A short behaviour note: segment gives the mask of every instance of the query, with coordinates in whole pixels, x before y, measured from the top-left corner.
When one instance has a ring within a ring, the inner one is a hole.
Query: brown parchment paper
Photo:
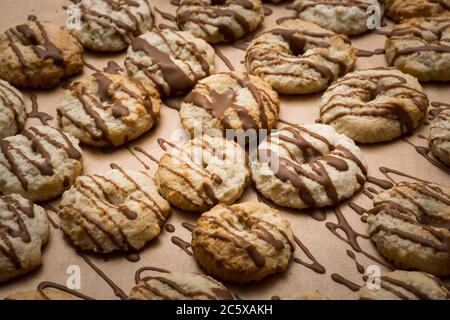
[[[331,275],[336,274],[358,285],[363,285],[362,274],[358,273],[355,261],[348,256],[347,250],[355,252],[350,245],[331,232],[327,225],[337,223],[337,218],[332,209],[325,209],[326,221],[317,221],[306,213],[298,210],[281,209],[285,218],[289,220],[296,235],[308,249],[310,253],[327,271],[322,275],[301,264],[293,262],[286,272],[269,277],[259,282],[240,286],[225,284],[245,299],[267,299],[275,295],[285,297],[294,293],[318,290],[331,299],[356,299],[357,294],[345,286],[333,280]],[[123,253],[108,256],[85,254],[86,258],[101,270],[106,277],[128,294],[133,285],[135,271],[143,266],[152,266],[180,272],[201,272],[193,257],[187,254],[171,241],[173,235],[190,243],[190,232],[182,226],[182,222],[194,223],[198,215],[173,209],[167,222],[175,226],[175,233],[164,231],[140,252],[140,261],[130,262]],[[67,241],[60,230],[51,227],[51,237],[43,253],[43,265],[35,271],[0,285],[0,299],[19,291],[35,290],[41,281],[51,281],[65,285],[68,277],[68,267],[74,265],[81,269],[81,292],[97,299],[118,299],[111,287],[76,251],[75,247]],[[442,184],[449,184],[449,174],[434,165],[415,150],[414,146],[427,146],[428,142],[419,136],[428,136],[429,127],[423,124],[412,136],[389,143],[370,146],[361,146],[369,165],[369,176],[387,180],[378,168],[385,167],[395,169],[415,177]],[[112,161],[126,168],[146,170],[143,165],[129,150],[140,146],[158,159],[164,152],[157,143],[158,136],[169,139],[174,129],[181,128],[176,110],[164,107],[161,112],[161,120],[157,127],[138,139],[110,153],[101,152],[97,149],[83,146],[84,174],[100,173],[108,169]],[[0,30],[23,23],[30,14],[37,15],[40,20],[46,20],[63,25],[66,21],[66,14],[63,7],[72,4],[67,0],[0,0]],[[318,118],[320,94],[302,96],[281,96],[281,111],[280,118],[301,124],[314,122]],[[23,90],[28,111],[32,110],[29,94],[36,94],[40,110],[56,116],[56,109],[64,91],[61,87],[50,90]],[[372,50],[384,47],[384,36],[371,34],[350,38],[356,48]],[[125,53],[113,54],[85,53],[85,60],[100,69],[104,68],[108,61],[114,60],[122,66]],[[423,84],[431,101],[450,102],[450,84]],[[228,45],[218,45],[217,49],[227,57],[236,70],[246,70],[242,63],[245,52]],[[367,235],[367,227],[356,213],[349,208],[347,201],[339,205],[347,222],[357,232]],[[266,4],[274,13],[266,17],[262,28],[258,31],[275,27],[277,18],[295,13],[285,8],[286,2],[276,5]],[[367,58],[359,58],[357,69],[387,65],[383,54]],[[365,208],[372,208],[369,191],[357,193],[351,201]],[[151,4],[164,12],[175,13],[176,7],[167,0],[151,0]],[[361,248],[368,253],[383,260],[371,242],[363,238],[358,238]],[[378,264],[361,253],[356,252],[356,259],[364,268]],[[149,168],[148,172],[154,175],[157,165],[141,154],[135,153]],[[249,187],[240,201],[258,201],[255,191]],[[298,246],[294,256],[307,263],[312,262]],[[229,70],[220,57],[216,56],[216,71]],[[156,23],[175,24],[155,12]],[[38,119],[29,119],[26,126],[40,124]],[[392,178],[398,181],[410,179],[391,173]],[[77,79],[94,72],[85,66],[83,73]],[[380,191],[378,186],[366,182],[365,190],[368,186]],[[50,216],[58,223],[58,216],[53,212],[49,211]],[[50,203],[56,208],[59,199]],[[338,231],[338,235],[345,237],[344,232]],[[56,126],[56,119],[48,124]],[[381,266],[382,271],[389,270]]]

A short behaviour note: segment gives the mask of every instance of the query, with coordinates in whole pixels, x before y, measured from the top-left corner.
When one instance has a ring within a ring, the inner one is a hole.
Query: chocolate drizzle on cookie
[[[218,239],[232,243],[235,247],[241,250],[245,250],[257,268],[263,268],[266,263],[265,257],[260,253],[255,245],[254,245],[242,235],[237,234],[242,232],[241,225],[248,233],[253,234],[270,245],[276,251],[284,250],[285,246],[283,241],[275,238],[275,233],[289,244],[291,253],[295,251],[295,247],[285,231],[273,224],[254,215],[250,215],[246,211],[235,206],[230,207],[221,204],[221,208],[225,209],[227,213],[226,216],[221,216],[221,219],[214,215],[202,215],[198,221],[197,226],[193,231],[194,237],[202,237]],[[200,246],[209,253],[214,255],[207,246],[199,240],[195,243]],[[211,224],[218,226],[213,229],[209,228],[205,230],[201,227],[202,223]]]
[[[15,175],[20,182],[23,190],[28,191],[29,189],[29,182],[23,172],[24,168],[20,161],[17,161],[17,158],[21,158],[28,164],[36,168],[41,176],[51,176],[54,174],[52,154],[53,150],[49,148],[49,145],[55,147],[55,148],[64,150],[67,155],[70,159],[78,160],[82,157],[80,153],[66,135],[62,131],[55,129],[51,129],[59,133],[60,139],[56,139],[56,140],[37,127],[32,127],[27,130],[23,130],[22,135],[28,139],[35,154],[40,156],[39,160],[32,159],[26,156],[26,154],[13,143],[8,139],[0,140],[0,150],[7,161],[6,169]]]
[[[292,71],[278,72],[270,73],[266,67],[275,66],[281,64],[302,64],[312,69],[330,82],[345,74],[349,68],[346,61],[341,60],[333,56],[331,51],[317,50],[307,55],[304,54],[306,50],[310,50],[315,48],[324,49],[330,49],[332,45],[331,39],[341,39],[347,43],[348,39],[335,33],[325,32],[316,32],[305,30],[278,28],[262,33],[269,34],[281,37],[288,46],[289,52],[285,53],[285,48],[281,49],[277,46],[268,49],[265,39],[258,40],[258,37],[251,45],[247,51],[245,59],[248,65],[258,62],[258,67],[254,68],[254,72],[257,74],[299,77],[300,75]],[[330,63],[337,67],[337,72],[327,65]],[[317,57],[323,62],[321,63],[315,61]]]
[[[152,267],[144,267],[136,271],[135,279],[138,286],[134,288],[145,296],[148,294],[156,295],[163,300],[174,300],[168,295],[172,290],[183,296],[183,299],[195,299],[201,297],[205,297],[210,300],[234,300],[232,293],[226,288],[218,282],[207,276],[200,274],[192,274],[196,276],[202,277],[209,281],[212,287],[208,290],[204,290],[196,289],[178,282],[170,276],[176,274],[164,269]],[[141,277],[141,273],[145,271],[150,271],[157,272],[159,275]],[[157,288],[162,286],[168,288],[164,292]],[[160,285],[156,285],[159,281]]]
[[[225,114],[229,108],[236,113],[244,130],[253,129],[269,129],[268,112],[273,115],[278,113],[278,106],[270,94],[254,84],[248,74],[244,72],[243,76],[233,73],[225,73],[233,79],[240,88],[249,90],[258,107],[258,119],[254,117],[247,108],[239,105],[235,101],[237,93],[235,89],[229,89],[223,92],[219,92],[211,88],[205,83],[199,83],[193,91],[183,99],[184,103],[200,107],[206,110],[216,119],[220,120],[225,130],[236,128],[230,121]]]
[[[0,82],[0,101],[5,108],[6,108],[13,114],[14,118],[14,122],[17,130],[19,130],[22,126],[21,122],[20,124],[19,114],[15,107],[14,106],[14,101],[10,98],[7,96],[12,95],[22,104],[24,103],[23,98],[14,90],[1,81]]]
[[[241,36],[251,31],[252,27],[244,16],[239,13],[235,6],[238,6],[246,10],[254,10],[254,5],[252,1],[248,0],[212,0],[209,6],[207,1],[202,1],[205,3],[199,3],[192,1],[184,1],[178,9],[177,14],[177,23],[180,29],[183,29],[183,26],[189,23],[195,23],[207,36],[211,35],[210,27],[217,28],[225,41],[232,42]],[[230,26],[232,20],[242,28],[242,33],[238,34]],[[225,17],[229,17],[231,21],[223,22],[219,21]]]
[[[20,238],[21,242],[27,243],[31,242],[31,236],[24,219],[33,219],[35,216],[33,205],[33,203],[28,200],[24,200],[28,203],[26,205],[22,205],[20,201],[9,195],[0,196],[0,202],[6,206],[6,210],[12,215],[12,220],[17,227],[13,228],[9,220],[6,224],[1,223],[3,222],[0,218],[0,252],[13,264],[16,269],[20,269],[22,265],[21,259],[19,258],[19,254],[16,250],[15,246],[11,240],[11,238]]]
[[[134,39],[131,45],[132,49],[136,52],[141,51],[151,58],[153,64],[157,65],[163,76],[163,83],[158,79],[154,71],[149,70],[149,66],[139,63],[129,56],[125,63],[130,63],[145,74],[147,78],[155,84],[161,94],[169,95],[170,94],[179,95],[188,91],[193,87],[196,81],[210,74],[210,66],[205,57],[203,52],[197,47],[195,43],[189,41],[180,33],[175,33],[171,31],[153,29],[152,33],[158,36],[170,51],[170,54],[162,51],[150,43],[145,39],[141,37]],[[202,73],[195,72],[188,62],[184,64],[189,70],[190,75],[186,74],[182,68],[172,60],[172,56],[177,59],[182,60],[179,55],[178,51],[173,50],[169,42],[167,32],[177,37],[177,45],[189,52],[189,54],[195,58],[201,66]]]
[[[331,124],[346,116],[377,117],[388,119],[394,119],[399,122],[401,133],[405,133],[410,134],[414,131],[416,124],[405,106],[405,102],[396,101],[374,102],[379,98],[385,96],[390,98],[407,99],[411,101],[417,108],[420,112],[425,113],[428,106],[428,99],[425,93],[409,85],[407,79],[389,68],[372,69],[375,73],[348,75],[334,83],[328,90],[330,92],[339,87],[347,87],[350,91],[346,93],[339,92],[329,95],[326,102],[321,108],[320,112],[321,120],[327,124]],[[339,98],[353,97],[358,99],[356,102],[350,103]],[[382,84],[388,79],[396,80],[390,84]]]
[[[305,127],[293,124],[292,125],[281,129],[276,141],[270,135],[267,141],[270,146],[276,145],[281,149],[288,151],[289,158],[283,157],[275,153],[272,149],[260,149],[258,153],[260,161],[267,163],[271,166],[273,159],[278,159],[277,169],[274,173],[277,178],[284,182],[289,181],[298,191],[299,196],[306,206],[312,207],[316,207],[317,203],[313,194],[305,183],[305,179],[311,180],[320,185],[324,190],[329,200],[335,203],[340,200],[337,190],[329,174],[327,165],[341,172],[348,171],[350,163],[354,163],[358,167],[361,174],[359,174],[360,178],[354,178],[358,181],[365,182],[364,176],[368,173],[363,163],[349,150],[341,145],[334,145],[328,141],[325,137],[313,132]],[[329,151],[326,155],[314,146],[305,136],[308,136],[326,145]],[[295,145],[301,152],[304,159],[300,160],[290,153],[289,145]],[[309,170],[304,166],[308,166]]]

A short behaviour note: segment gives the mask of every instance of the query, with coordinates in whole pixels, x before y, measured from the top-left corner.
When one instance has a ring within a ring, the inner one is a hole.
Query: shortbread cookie
[[[431,18],[422,18],[412,19],[400,25],[396,25],[393,29],[388,38],[385,45],[386,53],[386,57],[389,64],[396,67],[402,71],[416,77],[421,81],[450,81],[450,12],[437,17]]]
[[[389,190],[379,193],[374,200],[374,208],[369,211],[368,222],[370,236],[383,256],[392,261],[400,269],[415,269],[439,276],[450,276],[450,188],[426,183],[402,183]]]
[[[393,19],[398,22],[402,21],[406,19],[418,17],[426,17],[435,16],[444,12],[447,10],[450,10],[450,0],[407,0],[409,1],[401,0],[384,0],[385,5],[386,9],[386,14]]]
[[[127,48],[132,39],[151,29],[154,23],[154,17],[148,0],[80,0],[75,4],[68,7],[68,27],[70,31],[80,42],[85,47],[95,51],[119,51]]]
[[[18,90],[13,87],[6,81],[0,80],[0,139],[13,135],[17,134],[24,126],[26,119],[26,112],[22,94]]]
[[[298,12],[298,18],[315,23],[322,27],[336,32],[342,34],[351,35],[355,35],[363,33],[369,30],[368,25],[368,20],[370,16],[374,14],[375,10],[381,14],[381,8],[380,1],[376,0],[295,0],[293,6]],[[373,7],[377,9],[371,10]],[[383,18],[380,15],[379,19]]]
[[[440,279],[429,274],[422,272],[410,271],[412,272],[396,270],[381,277],[378,288],[365,286],[361,287],[358,293],[360,300],[450,300],[450,293]],[[372,286],[376,286],[376,281],[373,281]]]
[[[59,26],[52,23],[39,21],[32,16],[30,20],[25,23],[9,29],[0,35],[0,55],[2,59],[0,65],[0,77],[13,85],[18,86],[40,88],[50,88],[56,86],[63,77],[74,75],[82,71],[83,65],[82,60],[83,48],[78,42],[68,31],[65,27]]]
[[[260,77],[272,85],[277,92],[288,94],[304,94],[318,92],[326,89],[329,84],[352,69],[357,59],[355,50],[344,36],[338,35],[331,31],[322,28],[312,23],[297,19],[285,21],[278,27],[264,33],[253,40],[247,48],[245,61],[247,69],[252,74]]]
[[[357,71],[346,75],[338,80],[329,87],[322,97],[320,105],[320,119],[322,123],[331,125],[339,132],[345,134],[356,142],[365,143],[373,143],[389,141],[406,134],[411,134],[418,126],[421,120],[425,117],[429,102],[427,96],[417,80],[413,77],[393,68],[377,68]]]
[[[257,77],[244,73],[230,72],[228,73],[220,73],[212,75],[200,81],[187,97],[185,97],[181,105],[180,114],[181,122],[184,128],[187,129],[192,136],[201,129],[203,134],[215,135],[225,133],[226,128],[235,130],[242,129],[246,130],[271,129],[275,126],[278,119],[280,104],[279,98],[277,93],[273,91],[269,84]]]
[[[210,277],[196,273],[181,273],[155,272],[150,276],[146,276],[140,280],[134,288],[132,288],[128,298],[130,300],[234,300],[232,293],[219,282]]]
[[[440,159],[441,161],[450,166],[450,106],[440,112],[438,116],[431,122],[429,140],[430,144],[430,148],[434,156]]]
[[[18,193],[33,201],[45,201],[64,193],[81,173],[82,169],[81,149],[78,144],[78,140],[71,135],[49,126],[34,126],[24,130],[21,134],[0,140],[0,192],[5,194]]]
[[[214,72],[215,53],[213,48],[203,40],[195,37],[188,32],[177,31],[169,29],[159,30],[155,30],[148,32],[133,40],[132,44],[128,50],[128,55],[125,61],[125,65],[129,75],[140,80],[147,81],[156,86],[161,94],[166,96],[173,95],[180,95],[192,89],[197,81],[209,75]]]
[[[247,166],[245,152],[237,143],[218,137],[203,136],[194,139],[180,146],[176,146],[165,154],[160,160],[158,169],[155,177],[163,196],[173,205],[181,209],[189,211],[204,211],[209,209],[217,203],[224,203],[230,205],[240,198],[245,188],[250,181],[250,171]]]
[[[119,74],[111,74],[104,72],[98,72],[79,81],[72,83],[70,87],[57,110],[59,123],[63,130],[72,134],[82,142],[94,146],[119,146],[138,137],[152,128],[159,119],[161,103],[160,96],[153,86]]]
[[[95,252],[106,253],[118,250],[124,251],[141,249],[146,243],[158,236],[170,211],[169,203],[160,196],[153,178],[142,172],[126,170],[118,166],[113,166],[114,168],[101,175],[97,174],[78,177],[71,189],[63,194],[58,215],[60,219],[60,226],[74,244],[84,250],[91,250]]]
[[[338,133],[330,126],[317,124],[307,125],[296,125],[292,124],[270,135],[258,148],[258,154],[252,156],[251,164],[252,176],[258,190],[267,198],[281,206],[301,209],[311,207],[323,207],[333,205],[344,199],[349,198],[361,188],[365,181],[367,167],[362,153],[352,140],[343,135]]]
[[[0,196],[0,283],[8,280],[14,277],[27,273],[41,265],[42,259],[42,248],[48,240],[49,234],[49,226],[45,210],[28,200],[17,194]]]
[[[192,245],[194,256],[198,264],[210,274],[223,280],[236,282],[241,284],[262,279],[271,274],[286,270],[289,264],[295,249],[293,233],[289,223],[283,218],[279,212],[262,203],[248,202],[231,206],[220,204],[201,215],[193,232]]]
[[[261,0],[181,0],[180,5],[177,10],[176,17],[178,26],[181,30],[190,32],[195,36],[203,39],[210,43],[228,42],[232,42],[256,29],[264,19],[264,14]]]

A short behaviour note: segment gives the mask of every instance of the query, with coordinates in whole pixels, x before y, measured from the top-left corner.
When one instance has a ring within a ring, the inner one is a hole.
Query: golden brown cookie
[[[127,48],[133,38],[151,29],[154,22],[154,17],[151,9],[149,0],[80,0],[75,4],[68,7],[68,26],[70,31],[80,42],[85,47],[97,51],[105,52],[114,51],[119,51]]]
[[[402,24],[395,26],[389,35],[385,45],[386,52],[386,56],[388,63],[404,72],[412,75],[416,77],[421,81],[450,81],[450,11],[440,16],[429,18],[419,18],[409,20]]]
[[[389,141],[399,137],[404,134],[410,134],[417,128],[421,121],[425,117],[429,102],[425,93],[418,81],[413,77],[402,72],[395,68],[377,68],[373,69],[358,70],[339,79],[329,87],[322,97],[320,105],[320,120],[325,124],[333,126],[338,132],[346,135],[358,143],[373,143]]]
[[[28,200],[17,194],[0,196],[0,283],[15,277],[29,272],[40,266],[42,261],[42,248],[47,242],[49,235],[49,226],[45,210]]]
[[[13,87],[7,82],[0,79],[0,139],[13,135],[17,134],[23,127],[25,123],[26,119],[26,112],[22,94],[18,90]]]
[[[393,19],[398,22],[411,18],[420,17],[426,17],[435,16],[444,12],[447,10],[450,10],[450,1],[448,0],[384,0],[385,4],[386,10],[387,15]]]
[[[212,278],[202,274],[196,273],[186,273],[168,272],[155,268],[143,268],[147,270],[153,270],[154,275],[150,276],[146,276],[138,281],[136,286],[132,288],[128,298],[130,300],[234,300],[232,293],[222,284]]]
[[[124,251],[141,249],[146,243],[158,236],[170,211],[169,203],[160,196],[153,178],[142,172],[127,170],[115,165],[113,169],[108,171],[101,175],[97,174],[78,177],[71,189],[63,194],[58,213],[61,228],[73,242],[77,246],[84,250],[91,250],[95,252],[107,253],[118,250]]]
[[[157,87],[161,95],[179,95],[187,92],[192,89],[197,81],[209,75],[214,72],[214,67],[215,53],[213,47],[206,43],[203,39],[197,38],[188,32],[177,31],[169,29],[159,30],[155,29],[134,39],[129,49],[125,64],[128,74],[133,77],[148,82]]]
[[[434,156],[438,158],[443,162],[449,166],[450,166],[450,107],[445,108],[431,121],[429,138],[430,148]]]
[[[297,125],[293,124],[269,135],[267,139],[258,146],[258,154],[253,155],[251,162],[252,177],[258,190],[266,197],[281,206],[301,209],[311,207],[321,207],[333,205],[355,194],[364,185],[367,168],[362,151],[355,145],[353,141],[344,135],[337,133],[332,127],[320,124],[306,125]]]
[[[240,129],[246,130],[273,129],[278,119],[280,104],[278,95],[268,83],[255,76],[238,72],[217,73],[200,81],[191,92],[183,100],[180,111],[181,124],[193,137],[201,129],[202,133],[208,135],[218,135],[225,134],[227,129],[233,129],[232,133]]]
[[[378,288],[370,288],[367,286],[362,286],[358,293],[360,300],[450,300],[450,292],[442,282],[440,279],[429,274],[422,272],[411,271],[411,272],[397,270],[382,276],[381,276]]]
[[[278,92],[288,94],[307,94],[325,90],[329,84],[352,69],[357,59],[355,50],[350,44],[348,39],[331,31],[322,28],[315,24],[298,19],[292,19],[284,22],[276,28],[263,33],[251,42],[247,49],[245,61],[247,70],[252,74],[260,77],[269,83]]]
[[[374,200],[374,208],[369,211],[368,222],[370,236],[383,256],[392,261],[399,269],[415,269],[439,276],[450,276],[450,188],[426,183],[405,183],[398,185],[389,190],[379,193]]]
[[[92,75],[71,84],[58,108],[58,120],[63,130],[72,134],[84,143],[95,146],[119,146],[138,137],[152,128],[159,119],[161,103],[160,96],[153,86],[143,83],[138,80],[118,74],[111,74],[104,72],[97,72]]]
[[[250,171],[246,163],[246,154],[237,143],[219,137],[205,136],[194,139],[180,146],[176,146],[161,158],[155,177],[162,194],[171,204],[181,209],[189,211],[206,211],[218,203],[233,204],[243,193],[250,180]]]
[[[31,15],[31,19],[23,24],[10,28],[0,35],[0,55],[2,58],[2,63],[0,63],[0,78],[5,80],[16,86],[39,88],[50,88],[56,86],[62,78],[76,74],[82,71],[83,65],[82,60],[83,48],[73,36],[71,36],[66,28],[49,22],[41,22]]]
[[[287,269],[295,248],[293,234],[289,223],[283,218],[279,212],[262,203],[252,202],[248,202],[229,206],[220,204],[201,215],[193,232],[192,247],[197,263],[210,274],[223,280],[236,282],[241,284],[256,280],[260,280],[273,273],[281,272]]]
[[[256,29],[264,19],[264,14],[261,0],[181,0],[176,15],[177,22],[178,26],[181,30],[190,32],[195,36],[203,39],[210,43],[228,42],[232,42]]]
[[[34,201],[43,201],[48,200],[61,194],[74,182],[76,177],[80,175],[82,170],[82,159],[81,150],[78,144],[78,140],[69,134],[49,126],[34,126],[24,130],[21,134],[0,140],[0,192],[7,194],[12,193],[18,193]]]

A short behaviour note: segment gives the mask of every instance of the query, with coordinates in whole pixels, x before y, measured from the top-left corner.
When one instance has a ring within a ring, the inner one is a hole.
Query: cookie
[[[246,163],[246,154],[237,143],[218,137],[203,136],[194,139],[180,146],[176,146],[170,150],[160,159],[155,178],[162,194],[171,204],[183,210],[192,211],[206,211],[218,203],[233,204],[243,193],[250,180],[250,172]]]
[[[71,35],[65,27],[59,26],[49,22],[42,22],[31,16],[30,20],[23,24],[10,28],[0,35],[0,55],[1,59],[0,68],[0,78],[6,80],[12,85],[24,87],[43,88],[50,88],[56,86],[60,82],[61,78],[74,75],[82,71],[83,67],[82,57],[83,49],[76,39]]]
[[[259,78],[245,73],[233,72],[214,74],[200,81],[191,92],[183,99],[179,115],[183,126],[193,137],[201,129],[202,134],[219,135],[226,133],[226,129],[237,130],[241,129],[246,130],[272,129],[276,124],[279,115],[280,103],[278,95],[269,84]]]
[[[323,95],[320,104],[320,119],[322,123],[333,126],[338,132],[346,135],[358,143],[373,143],[390,141],[406,134],[412,134],[426,114],[429,102],[425,93],[417,79],[394,68],[377,68],[356,71],[348,74],[331,85]]]
[[[148,242],[158,236],[165,221],[170,212],[170,205],[159,194],[154,180],[144,172],[126,170],[118,166],[113,166],[114,168],[101,175],[97,174],[78,177],[73,186],[63,194],[58,213],[61,228],[74,244],[83,250],[90,250],[95,252],[106,253],[118,250],[124,251],[141,249]]]
[[[360,300],[450,300],[450,293],[440,279],[429,274],[422,272],[411,271],[411,272],[397,270],[392,272],[380,277],[380,284],[378,288],[369,288],[366,286],[362,286],[358,293]]]
[[[389,65],[394,66],[404,72],[412,75],[424,82],[433,81],[450,81],[450,12],[437,17],[431,18],[422,18],[412,19],[402,24],[395,26],[389,35],[385,45],[386,57]]]
[[[195,37],[187,32],[177,31],[169,29],[159,30],[155,29],[144,34],[134,40],[128,50],[128,54],[125,61],[125,65],[129,75],[140,80],[147,81],[158,88],[159,92],[165,96],[182,94],[192,89],[197,81],[213,73],[214,69],[215,53],[213,48],[203,40]]]
[[[222,204],[217,205],[207,212],[203,213],[198,220],[195,228],[192,233],[192,247],[195,259],[200,266],[213,276],[226,281],[231,281],[241,284],[260,280],[271,274],[286,271],[295,249],[293,233],[289,223],[283,218],[279,212],[262,203],[248,202],[229,206]]]
[[[369,235],[383,256],[390,260],[400,269],[415,269],[439,276],[450,276],[450,188],[428,183],[409,183],[405,182],[398,185],[389,190],[379,193],[374,200],[374,208],[370,210],[367,218]]]
[[[154,270],[156,274],[151,276],[147,276],[140,280],[134,288],[132,288],[128,298],[130,300],[234,300],[232,293],[219,282],[210,277],[196,273],[184,273],[158,272]]]
[[[76,296],[73,295],[60,290],[55,289],[50,287],[51,288],[45,288],[40,290],[32,291],[18,292],[8,296],[4,300],[22,300],[26,301],[41,300],[76,300]]]
[[[381,12],[381,1],[375,0],[297,0],[293,2],[293,6],[298,12],[298,17],[304,20],[312,22],[324,28],[331,30],[340,34],[351,35],[355,35],[363,33],[369,30],[368,25],[368,20],[373,13],[375,8]]]
[[[84,47],[95,51],[106,52],[120,51],[127,48],[134,38],[151,29],[154,23],[154,17],[148,0],[110,0],[106,1],[102,0],[80,0],[75,4],[68,7],[68,27],[70,31]]]
[[[18,193],[33,201],[45,201],[64,193],[81,173],[82,167],[81,149],[78,144],[78,140],[71,135],[49,126],[34,126],[23,130],[21,134],[0,140],[0,192],[5,194]]]
[[[429,136],[430,148],[434,156],[438,158],[443,162],[449,166],[450,166],[450,106],[440,112],[432,121],[430,125],[430,132]]]
[[[269,83],[278,92],[286,94],[304,94],[313,93],[325,90],[329,84],[352,69],[357,59],[355,50],[350,44],[348,39],[331,31],[322,28],[312,23],[298,19],[286,20],[278,27],[262,34],[252,41],[246,51],[245,61],[247,70],[252,74],[260,77]]]
[[[41,250],[47,241],[49,236],[49,226],[45,210],[28,200],[17,194],[0,196],[0,283],[15,277],[29,272],[40,266],[42,261],[42,254]]]
[[[0,79],[0,139],[13,135],[17,134],[24,126],[26,119],[26,112],[22,94],[18,90],[13,87],[7,82]]]
[[[391,18],[397,22],[400,22],[410,18],[421,17],[427,17],[439,15],[447,10],[450,10],[450,0],[410,0],[406,1],[402,0],[385,0],[386,14]]]
[[[151,85],[142,83],[137,80],[118,74],[111,74],[104,72],[98,72],[71,84],[57,110],[59,123],[63,130],[70,133],[86,144],[99,147],[106,146],[120,146],[140,136],[152,128],[159,119],[161,103],[159,94]]]
[[[281,206],[300,209],[312,207],[323,207],[333,205],[352,196],[364,185],[367,167],[361,150],[355,145],[353,141],[344,135],[338,133],[330,126],[318,124],[304,125],[297,125],[293,124],[283,128],[272,134],[259,146],[257,154],[252,155],[251,163],[252,177],[258,190],[267,198]]]
[[[176,13],[176,19],[178,27],[182,30],[190,32],[195,36],[203,39],[210,43],[228,42],[232,42],[255,30],[264,21],[264,14],[261,0],[181,0]]]

